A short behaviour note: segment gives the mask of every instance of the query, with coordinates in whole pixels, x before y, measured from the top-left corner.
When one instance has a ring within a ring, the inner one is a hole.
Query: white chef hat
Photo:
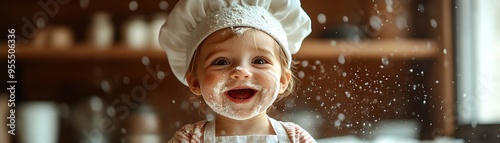
[[[311,33],[311,21],[309,17],[301,7],[299,0],[180,0],[172,10],[165,24],[161,27],[159,38],[160,46],[166,51],[169,63],[173,73],[183,84],[187,85],[185,77],[189,65],[198,46],[211,34],[222,29],[232,27],[251,27],[267,33],[276,40],[283,49],[288,59],[289,68],[292,60],[291,55],[297,53],[305,37]]]

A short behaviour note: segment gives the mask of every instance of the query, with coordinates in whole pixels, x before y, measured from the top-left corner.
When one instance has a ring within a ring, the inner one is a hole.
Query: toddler
[[[267,115],[267,109],[275,102],[289,95],[294,87],[294,79],[291,69],[292,55],[298,51],[303,40],[311,31],[310,24],[310,19],[300,6],[300,0],[180,0],[171,12],[160,32],[160,44],[166,51],[172,71],[181,82],[189,87],[190,91],[204,102],[215,114],[215,119],[208,121],[202,121],[192,124],[184,125],[169,142],[302,142],[316,142],[308,133],[295,123],[277,121]]]

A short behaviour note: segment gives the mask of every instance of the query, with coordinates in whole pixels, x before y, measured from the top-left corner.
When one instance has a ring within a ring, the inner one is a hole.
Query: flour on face
[[[214,88],[208,89],[202,89],[202,94],[206,103],[212,110],[218,114],[232,119],[239,120],[246,120],[256,116],[265,111],[269,108],[276,99],[279,91],[279,77],[275,74],[271,72],[265,72],[275,78],[273,79],[269,79],[266,81],[269,87],[264,89],[262,85],[253,81],[247,80],[242,83],[238,83],[229,85],[228,80],[222,80],[217,83]],[[237,86],[242,87],[246,87],[257,90],[251,102],[238,104],[233,102],[225,95],[227,91]]]

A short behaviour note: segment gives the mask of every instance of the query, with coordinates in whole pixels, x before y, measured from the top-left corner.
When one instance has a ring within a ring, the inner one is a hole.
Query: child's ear
[[[196,76],[196,75],[193,74],[195,73],[189,72],[186,76],[186,80],[190,89],[193,94],[197,95],[201,95],[201,92],[200,85]]]
[[[284,93],[288,86],[291,78],[291,73],[288,69],[287,71],[283,73],[280,79],[280,89],[279,94],[280,94]]]

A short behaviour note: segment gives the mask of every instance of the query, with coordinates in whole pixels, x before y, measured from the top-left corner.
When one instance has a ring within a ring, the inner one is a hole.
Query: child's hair
[[[288,69],[288,62],[287,57],[285,53],[279,44],[274,40],[275,53],[279,53],[275,56],[279,59],[281,67],[281,72],[283,73],[290,72],[291,77],[288,85],[284,92],[278,95],[277,99],[273,102],[275,103],[290,95],[294,93],[294,90],[298,80],[294,73],[295,64],[292,59],[291,67]],[[246,34],[249,32],[260,32],[262,31],[249,27],[233,27],[229,28],[221,29],[221,33],[218,36],[213,43],[218,44],[236,36],[241,36]],[[205,42],[204,40],[196,50],[194,54],[193,58],[189,64],[187,72],[185,76],[190,73],[196,76],[197,72],[197,64],[199,60],[199,51],[201,47]],[[204,101],[202,96],[198,96],[191,93],[192,97],[190,99],[194,102],[199,103],[200,111],[206,113],[208,107]],[[273,107],[269,108],[270,109]]]

